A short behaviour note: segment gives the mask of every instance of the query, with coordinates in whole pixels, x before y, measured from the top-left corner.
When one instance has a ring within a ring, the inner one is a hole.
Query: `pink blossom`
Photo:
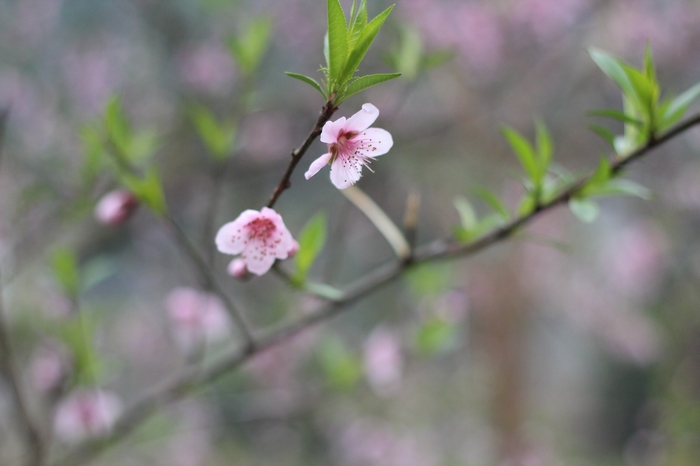
[[[240,214],[237,219],[222,226],[217,233],[215,241],[219,251],[225,254],[235,255],[240,254],[248,271],[261,276],[270,269],[276,259],[285,259],[289,257],[290,250],[294,249],[295,242],[285,225],[281,216],[272,209],[265,207],[260,212],[249,209]]]
[[[43,393],[53,392],[60,388],[70,370],[70,364],[66,356],[65,351],[60,350],[56,345],[48,344],[39,348],[34,354],[31,361],[30,369],[30,373],[33,386],[39,391]]]
[[[403,369],[403,356],[401,352],[400,341],[394,333],[384,327],[379,327],[372,332],[366,342],[364,348],[364,369],[365,375],[372,389],[379,395],[387,395],[396,390],[400,386]]]
[[[195,289],[186,287],[180,287],[171,291],[166,300],[167,310],[172,323],[172,331],[176,342],[184,352],[190,353],[200,348],[207,343],[221,341],[230,336],[231,330],[231,325],[229,317],[220,299],[211,293],[201,292]]]
[[[338,189],[344,189],[356,183],[362,175],[362,167],[367,166],[375,157],[385,154],[391,149],[393,142],[391,135],[387,131],[377,128],[369,128],[379,115],[379,111],[374,105],[367,103],[362,106],[361,110],[347,120],[344,116],[333,122],[327,122],[322,129],[320,140],[328,145],[329,152],[323,155],[313,162],[305,174],[307,180],[313,176],[327,164],[331,162],[331,180]]]
[[[75,443],[87,438],[102,436],[108,434],[122,411],[122,403],[116,395],[110,392],[99,390],[79,390],[74,392],[60,403],[56,409],[54,421],[54,431],[59,438],[67,442]]]
[[[96,219],[102,224],[109,226],[118,226],[123,224],[129,220],[139,205],[137,198],[130,192],[126,190],[114,190],[103,196],[96,206],[94,214]]]
[[[190,46],[180,53],[177,59],[177,64],[183,80],[194,90],[213,94],[224,94],[230,89],[235,78],[235,71],[233,61],[224,46],[215,42],[201,44],[197,46]]]

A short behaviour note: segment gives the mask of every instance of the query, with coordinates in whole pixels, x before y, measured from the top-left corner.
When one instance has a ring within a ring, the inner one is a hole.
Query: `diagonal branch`
[[[283,192],[291,186],[290,178],[294,170],[301,159],[315,139],[320,135],[323,127],[329,120],[338,107],[334,104],[334,96],[331,96],[322,109],[315,125],[301,146],[294,150],[291,154],[291,160],[281,180],[280,180],[266,206],[272,208]]]
[[[179,399],[194,390],[237,368],[256,355],[319,323],[323,322],[346,310],[348,306],[401,277],[408,269],[427,262],[470,256],[509,238],[538,216],[566,203],[585,187],[591,176],[586,176],[571,184],[552,199],[537,206],[532,212],[522,216],[501,227],[495,229],[474,241],[464,244],[449,240],[438,240],[418,248],[411,261],[393,262],[380,266],[349,285],[336,300],[329,300],[312,313],[257,338],[255,348],[250,351],[239,350],[221,358],[204,369],[189,369],[159,386],[129,408],[119,420],[108,438],[80,445],[54,466],[71,466],[88,461],[98,456],[104,449],[125,437],[166,404]],[[623,159],[619,159],[611,164],[611,172],[618,173],[630,163],[643,157],[656,148],[690,129],[700,124],[700,113],[677,125],[659,137],[652,140]]]

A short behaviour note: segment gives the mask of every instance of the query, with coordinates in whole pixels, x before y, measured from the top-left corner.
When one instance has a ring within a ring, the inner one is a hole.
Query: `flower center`
[[[264,218],[257,218],[248,224],[249,239],[255,238],[259,238],[264,240],[272,235],[276,228],[274,224],[271,220]]]

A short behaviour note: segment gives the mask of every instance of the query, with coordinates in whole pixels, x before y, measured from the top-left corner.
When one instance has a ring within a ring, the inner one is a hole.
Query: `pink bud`
[[[116,190],[108,193],[100,199],[95,208],[94,216],[99,223],[109,226],[118,226],[128,221],[135,211],[139,204],[138,200],[131,192],[124,190]]]
[[[299,250],[300,246],[298,242],[295,239],[292,244],[288,251],[288,258],[290,258],[294,257]]]
[[[248,271],[244,260],[240,258],[235,258],[237,259],[232,260],[228,266],[227,271],[229,275],[240,279],[244,278],[248,275]]]

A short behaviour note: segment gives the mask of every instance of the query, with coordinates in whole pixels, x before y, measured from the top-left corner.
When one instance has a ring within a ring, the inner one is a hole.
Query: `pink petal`
[[[318,158],[312,163],[307,171],[304,176],[308,180],[324,167],[330,160],[332,155],[329,151],[329,153],[324,154]]]
[[[346,122],[346,117],[342,117],[334,122],[329,121],[323,126],[320,138],[321,142],[328,144],[336,143],[341,133],[341,132],[345,132]]]
[[[339,189],[345,189],[353,185],[360,179],[361,175],[362,165],[356,162],[352,163],[346,161],[345,164],[341,158],[338,158],[332,163],[330,176],[332,183]]]
[[[264,274],[269,271],[276,259],[272,254],[268,254],[264,256],[259,255],[246,257],[245,261],[248,271],[257,275],[260,276]]]
[[[371,126],[376,120],[379,114],[379,111],[373,104],[367,103],[362,106],[362,110],[350,117],[345,125],[346,132],[360,132],[365,130]]]
[[[365,155],[371,157],[375,157],[386,154],[390,150],[393,145],[393,139],[390,133],[385,130],[378,128],[370,128],[363,131],[356,136],[353,140],[363,141],[364,148],[357,148]]]
[[[242,252],[247,238],[245,234],[245,227],[261,213],[251,209],[248,209],[240,214],[235,220],[222,226],[217,233],[215,240],[218,250],[223,253],[234,255]]]

